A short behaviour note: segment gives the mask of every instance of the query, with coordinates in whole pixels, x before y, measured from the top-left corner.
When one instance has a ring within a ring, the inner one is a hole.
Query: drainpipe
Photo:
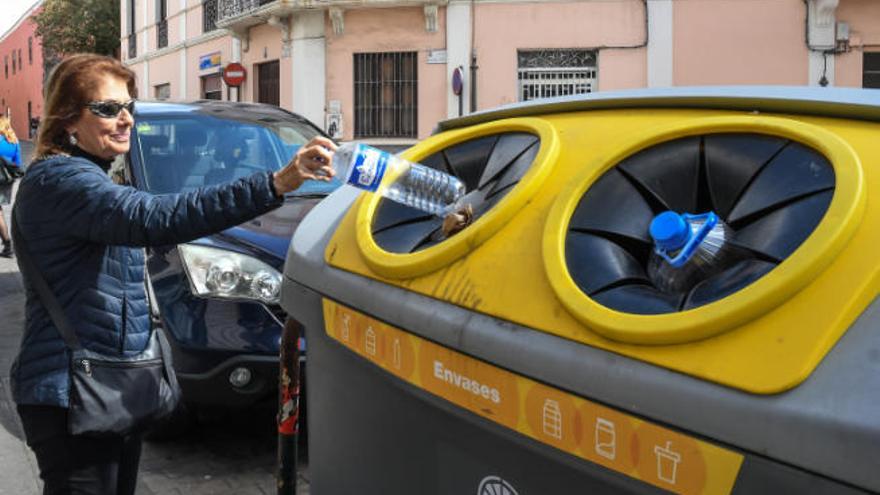
[[[470,113],[476,112],[477,106],[477,86],[476,82],[477,78],[477,69],[478,71],[476,50],[472,49],[470,69]]]
[[[470,44],[472,51],[471,51],[470,74],[469,80],[470,84],[470,113],[476,112],[477,106],[477,72],[478,68],[477,63],[477,57],[475,44],[475,19],[474,4],[475,0],[471,0],[470,4],[471,16],[470,14],[471,28],[471,40]]]

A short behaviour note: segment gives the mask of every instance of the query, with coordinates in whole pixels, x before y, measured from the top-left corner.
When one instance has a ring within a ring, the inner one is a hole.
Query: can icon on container
[[[660,480],[670,484],[676,484],[677,467],[681,459],[681,455],[671,450],[672,441],[667,441],[665,447],[661,447],[655,444],[654,450],[657,460],[657,475]]]

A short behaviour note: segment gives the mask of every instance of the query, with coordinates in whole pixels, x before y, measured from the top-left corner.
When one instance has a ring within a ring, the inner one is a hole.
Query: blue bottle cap
[[[691,232],[687,223],[681,215],[672,211],[666,211],[655,216],[650,225],[649,232],[654,241],[656,246],[666,251],[675,251],[684,247],[688,240]]]

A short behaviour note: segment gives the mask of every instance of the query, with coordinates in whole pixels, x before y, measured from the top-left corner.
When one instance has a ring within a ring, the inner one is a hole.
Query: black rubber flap
[[[539,137],[526,133],[510,133],[501,135],[491,154],[479,182],[478,188],[484,188],[489,182],[493,180],[502,172],[527,149],[539,141]]]
[[[618,165],[621,171],[633,179],[667,209],[682,213],[696,213],[700,158],[700,137],[692,137],[663,143],[642,151],[624,160]]]
[[[618,311],[636,314],[661,314],[677,312],[683,295],[667,294],[663,293],[649,285],[624,285],[601,292],[591,297],[598,303]]]
[[[596,181],[582,198],[571,219],[569,228],[581,231],[592,231],[612,233],[639,240],[648,243],[652,243],[648,231],[654,212],[636,187],[616,169],[611,169]]]
[[[769,209],[803,196],[823,190],[833,189],[835,182],[833,169],[825,158],[814,151],[799,144],[793,143],[788,146],[759,172],[738,201],[729,216],[728,223],[734,224]]]
[[[540,147],[539,142],[535,142],[529,147],[512,162],[507,167],[500,175],[495,183],[488,183],[486,187],[491,186],[488,196],[494,196],[508,189],[519,182],[528,170],[532,164],[539,151]]]
[[[526,133],[507,133],[489,136],[457,144],[421,160],[421,164],[455,175],[465,183],[468,192],[463,201],[473,207],[475,218],[479,218],[507,195],[530,168],[540,148],[540,141],[537,136]],[[434,245],[444,240],[437,230],[442,221],[425,212],[396,203],[383,198],[378,204],[371,228],[374,240],[382,249],[390,252],[407,253]]]
[[[389,200],[382,200],[378,204],[371,229],[374,234],[395,226],[420,220],[430,219],[433,215],[418,209],[414,208]]]
[[[373,238],[376,243],[384,249],[390,252],[405,253],[411,252],[430,240],[431,235],[442,226],[442,219],[433,216],[428,219],[412,223],[405,224],[379,232],[373,234]]]
[[[781,138],[770,136],[733,134],[706,135],[704,143],[704,149],[707,180],[715,212],[726,219],[736,200],[761,168],[786,145],[787,141]]]
[[[451,175],[455,175],[455,173],[449,165],[442,151],[437,153],[433,154],[420,161],[420,163],[426,166],[443,172]]]
[[[625,159],[604,174],[585,192],[571,218],[566,239],[566,262],[570,275],[583,293],[611,309],[638,314],[660,314],[695,308],[735,293],[763,276],[792,253],[812,233],[826,212],[834,191],[835,179],[833,167],[821,154],[799,143],[772,136],[743,133],[739,134],[713,134],[678,139],[645,149]],[[717,274],[700,281],[684,293],[667,294],[653,286],[647,272],[653,246],[648,230],[654,215],[667,208],[682,213],[717,212],[732,231],[731,250],[718,258]]]
[[[614,284],[619,284],[624,281],[643,283],[649,283],[640,262],[622,247],[607,239],[586,233],[578,232],[572,232],[567,236],[565,250],[569,273],[580,288],[588,294],[592,294]]]
[[[832,199],[833,191],[825,191],[806,197],[770,213],[735,231],[733,239],[735,243],[761,253],[768,257],[781,261],[790,255],[812,232],[820,221]]]
[[[684,310],[691,309],[713,302],[746,287],[766,274],[776,266],[776,264],[754,259],[742,261],[728,269],[700,283],[692,289],[682,309]]]
[[[453,146],[443,151],[449,164],[457,177],[465,184],[466,190],[470,191],[477,188],[491,152],[498,138],[497,134],[464,142]]]

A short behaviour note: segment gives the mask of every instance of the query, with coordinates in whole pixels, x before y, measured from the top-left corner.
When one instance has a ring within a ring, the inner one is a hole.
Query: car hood
[[[237,226],[226,230],[216,236],[225,241],[245,246],[277,260],[279,266],[284,261],[293,233],[306,215],[323,197],[288,197],[282,206],[276,209]]]

